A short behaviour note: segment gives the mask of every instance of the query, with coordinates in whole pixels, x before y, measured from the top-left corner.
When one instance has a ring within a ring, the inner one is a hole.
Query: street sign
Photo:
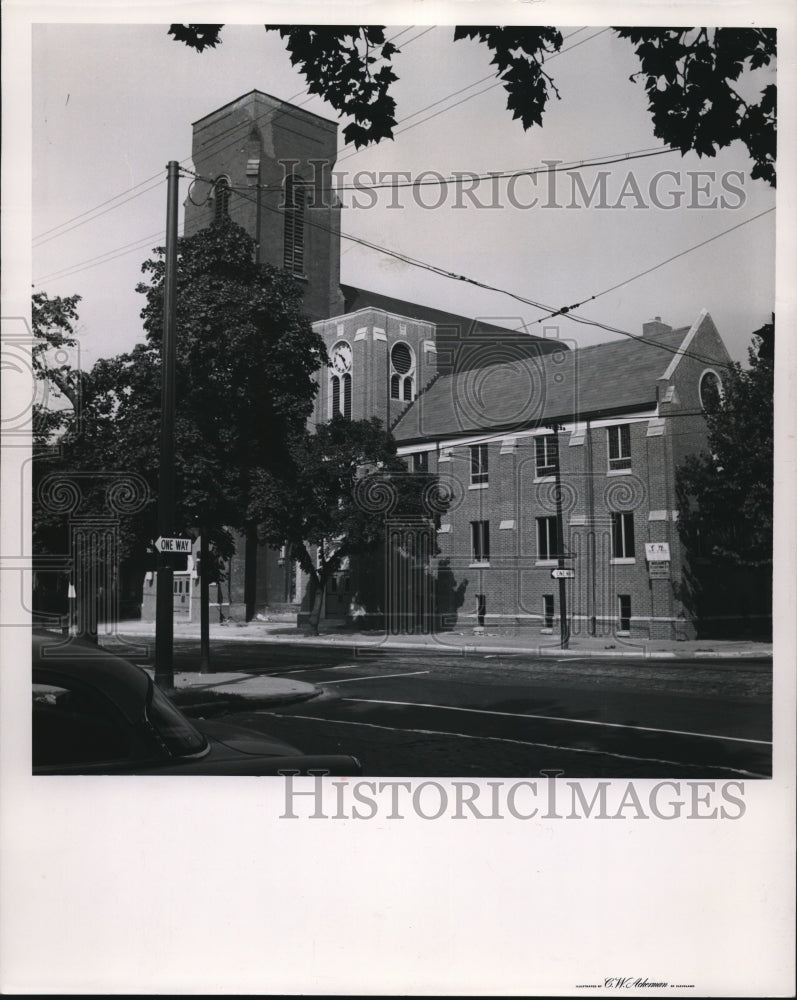
[[[156,541],[155,546],[160,553],[186,553],[190,554],[192,541],[190,538],[173,538],[160,536]]]
[[[646,560],[649,562],[668,562],[671,560],[669,542],[654,542],[652,543],[645,543],[645,548]]]
[[[655,562],[650,562],[648,566],[650,579],[669,579],[671,574],[670,569],[671,565],[669,561],[653,561]]]
[[[575,576],[575,572],[573,569],[565,568],[559,568],[551,570],[551,577],[554,579],[573,579]]]

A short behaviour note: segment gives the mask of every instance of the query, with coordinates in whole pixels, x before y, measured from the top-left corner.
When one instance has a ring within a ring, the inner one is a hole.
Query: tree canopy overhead
[[[771,65],[776,57],[776,29],[675,27],[651,29],[617,27],[611,30],[632,45],[641,67],[630,79],[645,86],[655,135],[672,148],[711,157],[738,139],[745,145],[754,164],[751,175],[775,186],[776,126],[776,85],[768,81],[761,86],[754,73]],[[344,139],[360,147],[393,136],[396,106],[390,87],[397,79],[393,59],[400,49],[387,40],[382,26],[265,26],[266,30],[279,32],[293,61],[307,82],[309,93],[321,95],[339,112],[353,119],[344,129]],[[559,96],[553,79],[545,69],[546,58],[559,52],[565,39],[555,27],[466,26],[454,28],[453,40],[473,39],[486,46],[507,94],[507,108],[525,129],[541,124],[551,94]],[[172,24],[168,32],[177,40],[200,52],[220,44],[222,24]]]

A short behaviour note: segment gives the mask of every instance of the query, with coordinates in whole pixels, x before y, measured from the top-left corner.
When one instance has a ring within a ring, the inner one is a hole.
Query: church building
[[[193,124],[193,160],[196,179],[185,202],[185,232],[188,236],[226,214],[256,238],[260,260],[290,270],[303,285],[305,309],[326,344],[331,366],[320,374],[313,421],[322,423],[338,412],[353,419],[377,416],[392,432],[409,470],[434,472],[451,500],[441,515],[427,576],[431,582],[422,613],[401,621],[412,629],[529,629],[533,635],[558,635],[561,596],[565,596],[569,633],[659,638],[692,637],[695,629],[686,579],[687,565],[677,529],[675,471],[687,455],[705,449],[704,400],[720,390],[728,353],[707,311],[675,329],[656,316],[633,336],[577,350],[555,336],[540,337],[493,322],[484,322],[340,283],[340,206],[330,194],[337,151],[337,124],[291,104],[254,90]],[[288,552],[264,548],[252,537],[232,562],[228,614],[241,619],[300,611],[305,587]],[[325,603],[327,619],[347,621],[358,606],[358,567],[349,567],[330,582]],[[199,593],[194,580],[188,579],[185,594]]]

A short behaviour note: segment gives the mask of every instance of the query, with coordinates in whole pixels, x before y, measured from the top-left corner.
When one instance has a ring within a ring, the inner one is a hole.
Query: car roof
[[[34,672],[46,670],[51,677],[58,675],[90,685],[114,703],[130,722],[134,722],[142,716],[146,705],[151,683],[147,674],[139,667],[101,647],[77,639],[43,631],[33,630],[33,668]]]

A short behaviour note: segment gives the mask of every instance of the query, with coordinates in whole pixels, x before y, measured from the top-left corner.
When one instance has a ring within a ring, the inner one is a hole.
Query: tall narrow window
[[[488,463],[488,448],[487,444],[477,444],[470,447],[471,467],[471,475],[470,480],[472,486],[486,486],[489,480]]]
[[[547,516],[536,518],[537,530],[537,551],[539,560],[550,560],[555,558],[559,555],[559,551],[557,527],[557,520],[555,516]]]
[[[612,553],[614,559],[635,558],[634,527],[633,512],[611,512]]]
[[[222,177],[216,181],[213,189],[214,207],[214,223],[219,223],[229,216],[230,187],[229,182],[226,178]]]
[[[618,595],[618,620],[617,624],[619,632],[630,632],[631,618],[631,599],[630,595]]]
[[[624,424],[608,428],[609,470],[627,469],[631,468],[630,424]]]
[[[350,373],[347,373],[342,376],[343,388],[343,402],[342,413],[345,418],[350,420],[352,416],[352,377]]]
[[[535,443],[536,475],[540,477],[554,475],[556,472],[558,461],[558,443],[556,434],[551,434],[535,437]]]
[[[305,209],[306,199],[306,183],[299,178],[290,175],[286,178],[285,185],[284,229],[284,267],[291,272],[298,274],[304,274]]]
[[[472,562],[477,563],[487,563],[490,559],[489,526],[489,521],[471,521]]]
[[[554,598],[552,594],[543,595],[543,627],[547,629],[552,629],[554,624]]]

